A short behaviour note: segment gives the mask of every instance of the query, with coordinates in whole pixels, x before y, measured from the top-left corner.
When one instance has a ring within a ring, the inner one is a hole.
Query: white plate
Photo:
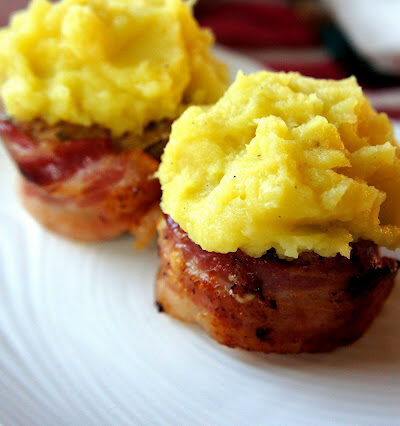
[[[195,327],[185,325],[157,312],[154,306],[153,285],[158,263],[155,247],[142,252],[133,252],[131,236],[96,245],[78,244],[61,239],[41,229],[21,208],[12,189],[17,174],[1,147],[0,158],[0,423],[7,425],[121,425],[125,424],[158,425],[267,425],[322,424],[393,425],[400,420],[400,287],[396,288],[384,310],[365,337],[355,344],[328,354],[291,356],[265,355],[230,349],[220,346]],[[241,68],[250,73],[259,66],[241,57],[224,52],[218,52],[235,70]]]

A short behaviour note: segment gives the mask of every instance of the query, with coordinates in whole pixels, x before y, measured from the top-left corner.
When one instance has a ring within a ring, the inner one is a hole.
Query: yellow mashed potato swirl
[[[275,248],[279,256],[296,258],[302,251],[313,251],[325,257],[339,254],[350,257],[350,242],[365,238],[390,248],[398,248],[400,241],[400,156],[394,137],[392,126],[385,114],[377,114],[372,108],[354,78],[339,81],[317,80],[292,73],[259,72],[248,76],[239,73],[235,83],[213,107],[190,107],[175,124],[159,170],[163,191],[162,207],[188,234],[191,239],[207,251],[226,253],[240,249],[254,257],[260,257],[270,248]]]
[[[176,118],[185,105],[193,103],[203,104],[215,102],[223,93],[228,83],[227,69],[209,54],[214,39],[209,31],[200,29],[193,16],[190,5],[179,0],[66,0],[53,4],[46,0],[33,0],[28,9],[15,14],[8,28],[0,30],[0,95],[8,113],[14,117],[24,120],[41,118],[52,124],[62,120],[81,125],[99,124],[110,129],[117,135],[130,131],[140,133],[149,122]]]

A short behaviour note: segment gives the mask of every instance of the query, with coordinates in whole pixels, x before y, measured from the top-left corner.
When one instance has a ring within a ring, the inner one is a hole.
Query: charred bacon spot
[[[277,309],[277,304],[276,300],[270,300],[269,303],[270,307],[275,310]]]
[[[158,311],[160,313],[164,312],[164,310],[163,306],[160,302],[156,301],[155,304]]]
[[[352,297],[356,297],[360,296],[366,292],[374,289],[380,282],[385,277],[395,273],[398,267],[396,262],[391,265],[386,265],[380,268],[371,269],[365,273],[356,275],[351,278],[347,290],[351,295]]]
[[[254,293],[257,294],[258,298],[263,302],[265,302],[266,301],[263,293],[261,285],[259,286],[254,289]]]
[[[271,334],[272,330],[273,329],[267,328],[257,328],[256,331],[256,335],[258,338],[259,339],[264,342],[271,339],[270,338],[269,335]]]
[[[279,258],[277,254],[275,249],[274,248],[270,248],[261,258],[262,259],[272,259],[279,260]]]

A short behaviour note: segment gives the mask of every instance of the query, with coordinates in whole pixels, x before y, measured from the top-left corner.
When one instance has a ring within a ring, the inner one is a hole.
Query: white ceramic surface
[[[322,425],[326,424],[393,425],[400,423],[400,285],[395,289],[384,310],[365,337],[355,344],[328,354],[291,356],[265,355],[230,349],[218,345],[195,327],[185,325],[157,312],[154,306],[153,285],[158,263],[155,246],[143,252],[132,252],[132,238],[128,236],[114,241],[93,245],[77,244],[57,237],[43,230],[22,210],[13,191],[17,175],[4,150],[0,147],[0,423],[7,425],[247,425]],[[225,52],[218,52],[235,69],[256,70],[257,64]]]

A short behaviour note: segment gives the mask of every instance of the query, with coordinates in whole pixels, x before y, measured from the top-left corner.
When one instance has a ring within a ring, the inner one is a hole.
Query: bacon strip
[[[159,226],[159,244],[161,263],[156,284],[156,299],[158,308],[183,321],[198,323],[217,341],[228,346],[266,352],[290,353],[327,351],[355,341],[363,334],[378,314],[391,291],[398,268],[396,260],[380,257],[377,246],[373,242],[361,241],[354,244],[351,259],[340,256],[324,258],[314,253],[303,253],[297,260],[280,260],[272,250],[260,258],[253,258],[241,252],[223,254],[207,252],[190,240],[188,236],[170,217],[162,220]]]
[[[35,139],[12,123],[7,121],[0,121],[0,133],[11,155],[18,166],[23,177],[22,186],[22,197],[25,206],[37,220],[50,229],[70,238],[87,241],[100,240],[112,238],[128,230],[141,235],[152,236],[155,232],[154,220],[145,220],[148,213],[154,218],[161,194],[159,182],[153,176],[158,167],[158,162],[149,155],[139,150],[115,152],[110,139],[89,138],[50,143]],[[146,231],[140,229],[140,223],[146,224]]]
[[[58,144],[53,151],[47,152],[40,143],[34,140],[28,135],[19,130],[16,126],[3,120],[0,124],[0,134],[3,138],[11,154],[18,165],[21,172],[26,179],[41,186],[48,185],[65,180],[72,176],[81,169],[100,159],[103,156],[112,152],[110,140],[106,139],[87,139],[68,141]]]

